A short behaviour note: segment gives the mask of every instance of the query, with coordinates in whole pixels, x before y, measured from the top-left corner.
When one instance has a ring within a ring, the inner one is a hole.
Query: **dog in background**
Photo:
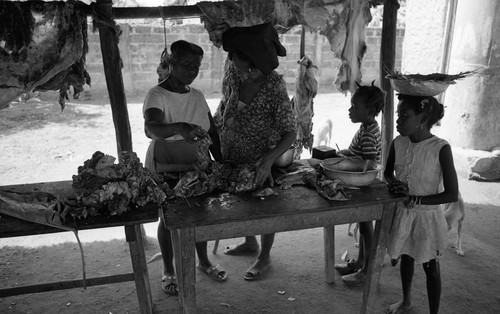
[[[315,136],[316,144],[315,146],[326,145],[326,146],[330,146],[331,139],[332,137],[332,133],[333,123],[331,119],[326,119],[320,123],[317,129]]]
[[[462,230],[463,224],[465,217],[465,206],[461,194],[459,193],[457,201],[453,203],[449,203],[445,204],[444,209],[443,207],[445,217],[447,222],[448,230],[449,232],[456,224],[457,230],[457,240],[455,244],[456,254],[460,256],[464,256],[464,252],[462,248]]]

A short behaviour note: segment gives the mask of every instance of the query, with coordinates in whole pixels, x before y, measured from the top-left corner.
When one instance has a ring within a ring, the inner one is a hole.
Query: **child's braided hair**
[[[403,94],[398,94],[398,99],[403,102],[412,110],[417,114],[424,113],[424,117],[427,121],[427,126],[429,129],[440,120],[444,117],[444,106],[436,100],[438,99],[431,96],[415,96]]]
[[[383,110],[385,103],[385,92],[378,87],[374,85],[374,81],[372,81],[371,85],[361,85],[356,82],[358,88],[352,97],[357,97],[361,98],[366,105],[366,107],[372,109],[375,116],[376,116]]]

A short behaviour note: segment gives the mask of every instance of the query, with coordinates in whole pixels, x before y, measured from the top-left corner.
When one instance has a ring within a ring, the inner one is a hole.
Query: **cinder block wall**
[[[222,48],[215,47],[209,39],[208,34],[201,24],[176,25],[167,27],[165,33],[163,26],[153,25],[139,25],[119,24],[122,31],[119,43],[120,53],[123,63],[122,71],[125,90],[127,95],[145,95],[149,89],[157,83],[156,69],[162,52],[165,46],[165,36],[168,48],[175,40],[183,39],[197,44],[202,47],[205,53],[199,75],[193,85],[207,94],[219,93],[223,74],[223,67],[226,55]],[[306,54],[319,67],[315,72],[321,91],[328,92],[338,92],[334,85],[340,60],[336,59],[325,36],[316,33],[306,32],[305,48]],[[280,39],[287,50],[287,56],[280,59],[280,65],[277,70],[284,75],[290,91],[294,91],[300,53],[301,28],[297,27],[282,35]],[[98,32],[93,33],[89,25],[89,52],[87,56],[87,68],[92,80],[92,87],[85,86],[85,90],[91,94],[106,92],[106,87]],[[369,28],[366,32],[367,52],[362,62],[363,83],[367,84],[374,80],[378,81],[381,28]],[[396,68],[401,69],[401,55],[404,30],[397,30]]]

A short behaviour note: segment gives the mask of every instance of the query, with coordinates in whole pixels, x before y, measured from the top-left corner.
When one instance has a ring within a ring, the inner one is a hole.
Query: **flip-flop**
[[[258,252],[259,248],[250,248],[246,245],[237,244],[235,245],[227,246],[224,251],[224,254],[231,255],[250,255],[254,254]]]
[[[177,279],[175,275],[163,275],[162,278],[161,287],[164,292],[169,295],[176,296],[178,295],[178,290]]]
[[[247,271],[244,276],[243,276],[245,280],[250,281],[255,281],[260,279],[264,277],[263,276],[265,272],[271,265],[272,264],[268,264],[261,268],[256,268],[255,266],[251,266]]]
[[[211,278],[215,280],[220,282],[225,281],[227,280],[228,276],[227,272],[224,270],[218,265],[213,265],[208,267],[204,267],[198,263],[197,267],[199,270],[207,275]]]
[[[335,264],[334,267],[339,273],[342,276],[354,273],[355,273],[362,267],[357,267],[356,265],[356,261],[352,259],[350,259],[346,262],[348,263],[339,264]]]

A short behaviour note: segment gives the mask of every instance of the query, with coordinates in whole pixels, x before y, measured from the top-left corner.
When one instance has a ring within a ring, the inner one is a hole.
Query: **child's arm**
[[[337,152],[337,153],[342,156],[354,156],[350,150],[348,149],[344,149]]]
[[[408,186],[404,183],[396,179],[394,172],[395,156],[394,141],[392,141],[387,159],[386,164],[384,171],[384,177],[389,186],[390,192],[401,194],[408,194]]]
[[[389,153],[387,158],[385,167],[384,172],[384,177],[388,184],[390,184],[396,180],[395,176],[394,175],[395,152],[394,145],[394,141],[392,141],[389,149]]]
[[[448,203],[456,202],[458,198],[458,181],[453,159],[452,153],[450,145],[444,145],[440,151],[439,158],[442,170],[443,175],[443,179],[444,191],[438,194],[426,196],[423,196],[421,199],[420,204],[428,205],[432,205]]]

